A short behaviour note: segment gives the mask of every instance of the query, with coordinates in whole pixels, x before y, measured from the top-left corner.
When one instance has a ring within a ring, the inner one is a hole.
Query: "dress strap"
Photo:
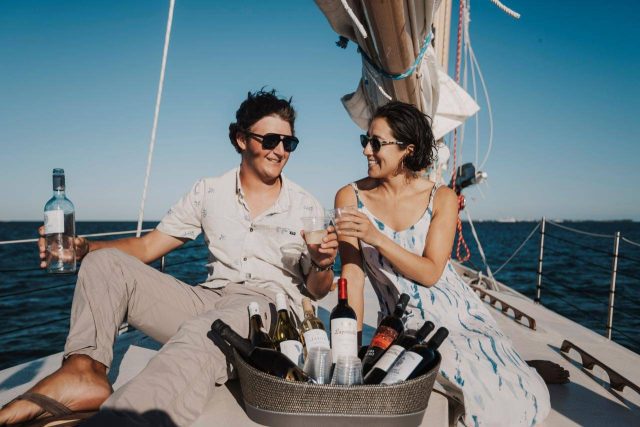
[[[431,191],[429,197],[428,210],[431,214],[433,211],[433,203],[435,196],[435,192],[436,194],[437,190],[441,185],[442,184],[435,183]]]
[[[351,185],[355,193],[357,201],[357,208],[360,209],[364,206],[359,196],[359,192],[357,186],[358,185],[354,182],[352,182]]]

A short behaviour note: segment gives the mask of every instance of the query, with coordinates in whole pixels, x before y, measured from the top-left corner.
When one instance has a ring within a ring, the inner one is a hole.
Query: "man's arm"
[[[307,289],[315,299],[321,299],[329,293],[333,280],[334,275],[332,269],[326,271],[320,272],[316,271],[312,269],[310,273],[307,278],[306,285]]]
[[[185,243],[189,239],[181,239],[166,234],[156,229],[140,237],[134,237],[104,241],[91,241],[82,237],[75,238],[76,255],[78,260],[82,259],[89,252],[100,249],[109,248],[115,248],[120,250],[139,259],[145,263],[149,263],[161,257]],[[38,241],[41,262],[39,267],[46,268],[46,245],[44,237],[44,227],[40,227],[39,230],[40,237]]]

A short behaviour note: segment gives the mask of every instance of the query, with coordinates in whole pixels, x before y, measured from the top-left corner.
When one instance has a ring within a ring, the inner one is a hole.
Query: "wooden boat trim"
[[[575,344],[568,340],[564,340],[560,349],[566,359],[571,359],[565,354],[568,354],[572,348],[580,355],[581,360],[581,364],[584,369],[592,371],[596,365],[603,369],[606,372],[609,379],[609,385],[614,390],[620,392],[627,386],[640,395],[640,387],[629,380],[581,348]]]
[[[468,285],[479,294],[481,300],[485,301],[485,299],[488,295],[490,305],[497,309],[496,303],[500,303],[500,311],[507,316],[510,309],[513,313],[513,319],[517,322],[523,324],[522,320],[524,317],[527,321],[526,325],[529,329],[536,330],[537,327],[535,319],[531,316],[512,306],[505,301],[492,294],[490,294],[488,290],[472,283]]]

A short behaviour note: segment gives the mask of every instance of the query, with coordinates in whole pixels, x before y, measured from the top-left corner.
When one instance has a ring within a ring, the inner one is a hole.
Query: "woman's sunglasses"
[[[387,145],[406,145],[406,143],[398,141],[383,141],[374,136],[370,137],[364,134],[360,136],[360,143],[364,149],[369,144],[371,145],[371,149],[375,152],[378,152],[382,146]]]
[[[281,141],[283,143],[283,147],[286,152],[293,152],[296,148],[299,142],[298,138],[291,136],[277,134],[273,133],[269,133],[262,135],[257,134],[250,132],[246,132],[248,136],[254,138],[262,144],[263,149],[272,150],[276,148]]]

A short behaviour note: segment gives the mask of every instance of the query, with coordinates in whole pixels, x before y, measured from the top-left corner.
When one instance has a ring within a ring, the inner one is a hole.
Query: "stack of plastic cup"
[[[303,369],[305,373],[315,380],[316,384],[328,384],[331,380],[332,357],[330,349],[320,347],[322,348],[313,348],[308,351],[307,357]]]
[[[359,358],[354,356],[339,356],[336,362],[332,379],[331,384],[344,385],[355,385],[363,383],[362,372],[362,364]]]

